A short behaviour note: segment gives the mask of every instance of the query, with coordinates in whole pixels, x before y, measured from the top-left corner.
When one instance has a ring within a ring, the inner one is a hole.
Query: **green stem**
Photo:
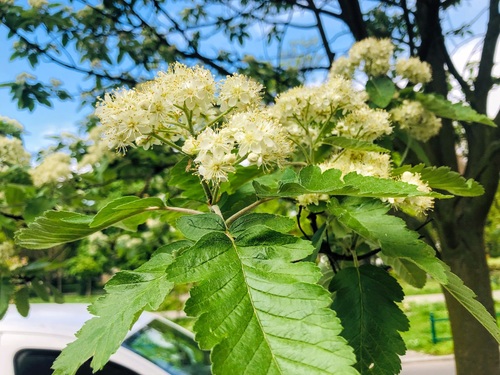
[[[225,116],[235,109],[235,107],[232,107],[222,113],[214,119],[208,123],[206,127],[210,127],[216,123],[220,120]]]
[[[148,136],[151,136],[157,139],[166,144],[172,148],[177,150],[183,154],[186,155],[188,155],[183,152],[181,147],[163,137],[155,133],[149,133]]]
[[[261,204],[271,200],[274,198],[264,198],[253,203],[237,212],[227,219],[225,222],[228,227],[237,219]]]

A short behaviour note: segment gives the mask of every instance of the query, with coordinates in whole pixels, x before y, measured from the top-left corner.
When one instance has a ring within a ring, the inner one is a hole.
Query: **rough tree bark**
[[[450,267],[478,296],[478,300],[483,303],[491,314],[495,315],[484,241],[484,226],[487,214],[497,188],[500,160],[498,149],[499,130],[475,124],[465,126],[468,149],[467,167],[464,174],[482,183],[487,193],[479,198],[459,198],[449,201],[441,201],[436,204],[435,214],[440,243],[442,258]],[[498,344],[476,320],[452,297],[445,293],[454,341],[455,361],[458,375],[483,374],[500,375],[500,360]],[[447,71],[453,73],[454,68],[445,48],[443,35],[440,24],[440,2],[436,0],[417,0],[417,22],[421,36],[420,57],[431,64],[433,71],[433,80],[431,90],[446,96],[448,92],[447,81]],[[445,121],[440,135],[428,144],[428,154],[434,165],[447,165],[457,171],[457,159],[455,145],[456,136],[451,122]],[[488,61],[493,56],[486,56],[486,60],[481,62],[484,72],[478,79],[474,92],[465,86],[463,90],[474,108],[485,113],[487,93],[491,87],[491,66]],[[498,21],[498,0],[494,0],[489,4],[493,9],[490,13],[490,25],[485,41],[490,37],[492,41],[498,39],[498,27],[491,23]],[[485,49],[494,50],[494,46],[489,45],[485,42]]]

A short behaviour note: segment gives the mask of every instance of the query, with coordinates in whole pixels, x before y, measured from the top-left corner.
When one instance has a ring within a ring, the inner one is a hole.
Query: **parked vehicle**
[[[29,316],[25,318],[19,315],[14,306],[10,306],[5,316],[0,322],[0,375],[51,375],[53,371],[49,368],[60,352],[67,344],[75,339],[74,335],[91,316],[85,304],[31,304]],[[104,369],[96,373],[100,375],[207,375],[211,373],[208,353],[199,349],[190,332],[168,320],[152,313],[143,313],[130,331],[122,345],[112,357]],[[89,365],[90,360],[78,370],[77,375],[91,375],[92,371]]]

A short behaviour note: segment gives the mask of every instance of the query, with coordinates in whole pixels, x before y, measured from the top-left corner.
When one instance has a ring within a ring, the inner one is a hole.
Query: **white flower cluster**
[[[69,155],[61,152],[56,152],[45,157],[41,163],[30,171],[33,183],[37,188],[45,185],[51,185],[69,179],[71,175],[70,165],[71,159]]]
[[[396,198],[388,198],[387,201],[391,203],[395,207],[414,215],[419,216],[425,215],[427,211],[432,209],[434,205],[434,198],[427,196],[417,196],[419,197]],[[422,181],[420,173],[413,173],[406,171],[399,176],[400,181],[417,186],[417,190],[427,193],[432,191],[426,182]]]
[[[385,75],[393,71],[398,75],[414,84],[424,84],[430,82],[432,78],[432,73],[430,65],[416,57],[411,57],[407,59],[398,59],[392,67],[391,60],[393,56],[394,46],[389,39],[367,38],[354,44],[349,52],[348,57],[344,56],[340,57],[331,64],[330,75],[339,75],[345,78],[351,78],[357,69],[361,69],[369,76],[378,76]]]
[[[367,141],[374,141],[384,135],[388,135],[392,133],[393,129],[391,125],[389,113],[383,110],[370,108],[366,105],[361,105],[349,113],[338,121],[336,126],[332,132],[332,134],[339,136]]]
[[[362,107],[366,107],[365,102],[367,98],[365,92],[354,90],[350,81],[339,76],[331,76],[328,81],[319,86],[311,87],[298,87],[287,91],[277,97],[275,105],[269,109],[270,114],[285,126],[295,143],[307,145],[312,148],[321,144],[321,137],[331,136],[331,125],[335,123],[338,117]]]
[[[116,154],[110,151],[108,146],[104,143],[99,141],[102,139],[102,127],[98,126],[93,128],[92,128],[88,135],[88,139],[91,143],[83,157],[78,164],[79,169],[83,168],[87,166],[93,166],[101,162],[105,158],[109,160],[113,160],[116,156]]]
[[[285,138],[287,134],[279,123],[268,115],[260,108],[262,85],[240,74],[229,76],[217,84],[209,71],[200,67],[189,68],[181,64],[174,64],[166,73],[161,73],[152,81],[147,82],[132,90],[119,90],[101,100],[96,109],[96,115],[100,118],[103,132],[111,148],[115,148],[123,152],[129,147],[143,146],[146,150],[153,145],[164,144],[184,153],[193,156],[195,169],[204,180],[217,183],[227,180],[228,174],[234,172],[237,164],[246,160],[247,163],[266,167],[272,163],[280,165],[293,150],[291,143]]]
[[[185,153],[197,156],[194,160],[198,166],[198,173],[206,180],[221,182],[227,180],[227,175],[235,171],[234,165],[245,160],[249,165],[266,166],[273,163],[281,165],[293,151],[293,146],[287,139],[287,134],[284,128],[275,120],[261,111],[250,111],[236,113],[229,117],[228,121],[218,129],[207,128],[196,137],[191,137],[187,139],[182,149]]]
[[[401,106],[395,108],[390,111],[393,121],[399,124],[400,128],[407,131],[412,137],[420,141],[426,142],[431,138],[439,133],[442,125],[441,119],[437,117],[431,112],[426,110],[421,103],[416,101],[404,100]]]
[[[29,166],[30,162],[31,155],[25,150],[21,140],[17,138],[11,138],[0,136],[0,171],[4,171],[13,166],[19,166],[24,167]]]
[[[401,59],[396,62],[395,69],[397,74],[407,79],[411,82],[415,84],[419,83],[424,84],[430,82],[432,79],[432,73],[430,65],[426,62],[422,62],[419,58],[413,57],[407,59]]]
[[[342,176],[352,172],[355,172],[364,176],[371,176],[383,178],[390,178],[391,174],[391,162],[389,154],[374,152],[348,150],[344,150],[333,154],[327,161],[326,161],[319,165],[323,171],[334,168],[342,171]]]
[[[390,60],[394,50],[394,46],[390,39],[378,39],[371,37],[361,40],[353,45],[349,52],[349,59],[352,65],[355,67],[361,66],[365,73],[371,76],[379,76],[387,74],[390,67]]]

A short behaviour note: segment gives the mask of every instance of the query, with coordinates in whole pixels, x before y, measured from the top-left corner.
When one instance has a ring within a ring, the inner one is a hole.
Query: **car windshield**
[[[147,359],[173,375],[207,375],[211,374],[209,356],[207,352],[201,351],[195,341],[181,332],[159,320],[153,320],[146,326],[128,338],[122,345]]]

